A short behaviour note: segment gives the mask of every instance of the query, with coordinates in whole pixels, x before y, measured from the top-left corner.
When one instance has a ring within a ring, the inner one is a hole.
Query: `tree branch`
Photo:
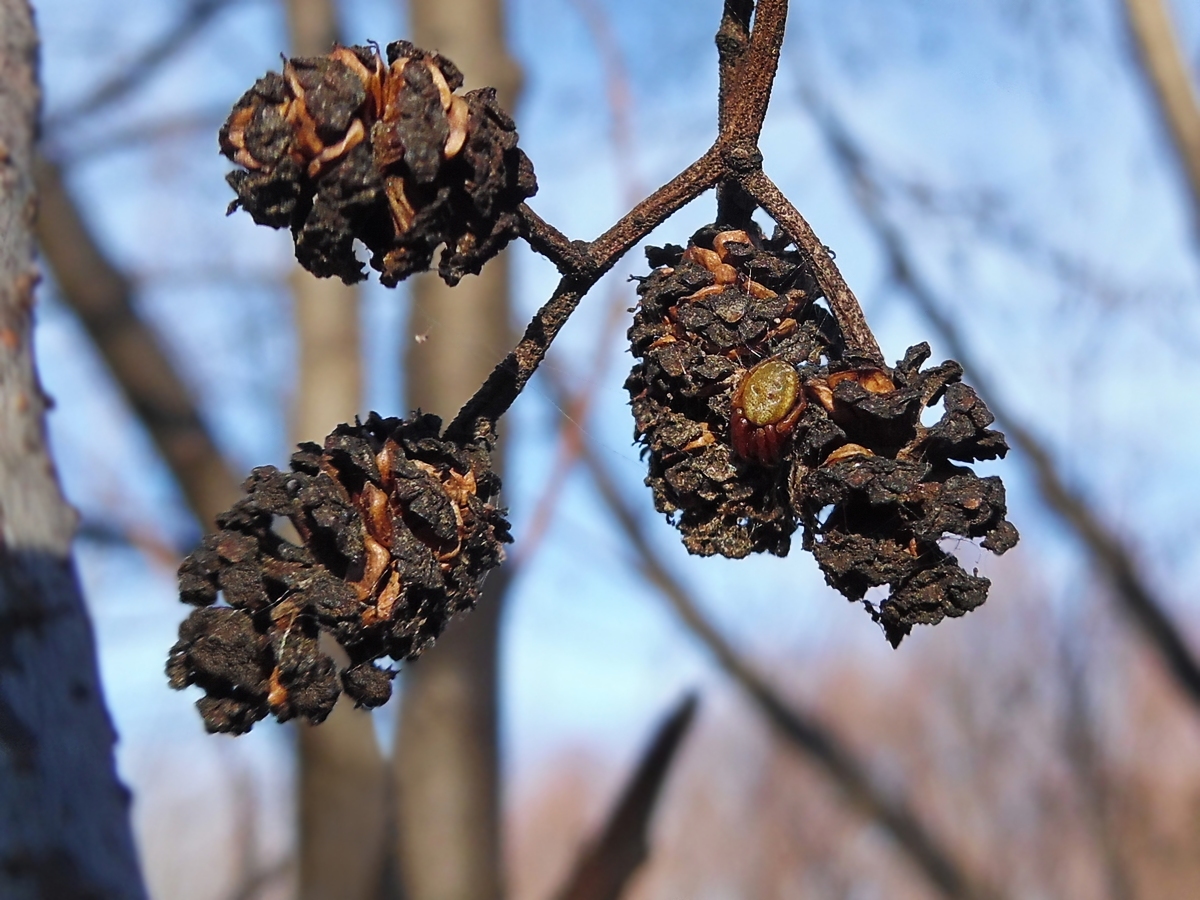
[[[1160,113],[1174,144],[1190,188],[1196,238],[1200,241],[1200,103],[1188,64],[1173,27],[1166,0],[1125,0],[1125,8],[1144,74],[1156,98]]]
[[[74,310],[177,481],[193,514],[204,528],[211,528],[216,516],[240,498],[239,481],[224,460],[187,387],[157,335],[139,317],[134,307],[132,284],[105,255],[74,202],[58,168],[45,158],[37,159],[34,170],[40,196],[36,233],[40,248],[67,305]]]
[[[144,87],[159,68],[174,57],[182,47],[199,35],[221,10],[234,0],[194,0],[184,11],[177,22],[145,48],[119,72],[95,86],[83,97],[47,115],[43,123],[43,132],[51,138],[66,125],[75,126],[84,118],[97,113],[117,102],[129,94]]]
[[[868,325],[858,301],[836,265],[827,247],[822,243],[804,218],[768,177],[760,170],[745,175],[741,182],[750,195],[775,219],[801,250],[810,257],[818,281],[843,332],[849,354],[880,366],[885,365],[882,353]]]
[[[728,142],[745,141],[757,144],[771,96],[781,50],[788,11],[788,0],[757,0],[748,52],[737,63],[734,88],[725,122],[727,128],[720,137]],[[742,12],[742,4],[737,4],[734,13]]]
[[[718,51],[719,63],[718,134],[730,133],[733,114],[733,104],[737,86],[738,69],[749,48],[750,38],[750,22],[755,0],[725,0],[724,12],[715,40]],[[756,206],[735,179],[726,179],[717,186],[717,223],[744,230],[750,227],[751,218]]]
[[[589,244],[566,243],[566,239],[535,216],[526,213],[525,223],[537,237],[536,248],[545,253],[565,274],[551,298],[535,315],[521,340],[461,409],[446,431],[448,438],[458,440],[469,438],[473,434],[491,433],[497,421],[515,401],[543,359],[552,342],[586,293],[633,246],[672,214],[715,184],[721,170],[719,158],[711,150],[632,210],[604,234]]]

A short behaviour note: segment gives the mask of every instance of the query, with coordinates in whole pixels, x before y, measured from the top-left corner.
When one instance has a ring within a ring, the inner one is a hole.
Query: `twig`
[[[811,258],[817,279],[843,332],[849,354],[882,366],[884,362],[881,351],[867,323],[859,303],[832,258],[827,247],[821,242],[803,217],[765,173],[760,170],[747,174],[742,180],[742,184],[751,196],[775,219],[797,246]]]
[[[758,0],[747,51],[740,53],[739,36],[743,37],[747,4],[732,0],[726,5],[721,27],[728,38],[722,56],[723,74],[718,138],[710,150],[673,180],[640,203],[607,232],[589,244],[573,242],[522,206],[523,230],[532,247],[552,260],[564,276],[552,298],[538,311],[521,341],[459,412],[446,432],[456,440],[493,433],[496,421],[514,401],[544,357],[553,339],[587,292],[636,243],[685,204],[717,184],[734,180],[781,224],[801,249],[812,258],[818,279],[843,330],[851,355],[882,366],[883,357],[855,298],[825,248],[802,217],[762,171],[762,157],[756,146],[777,68],[787,14],[787,0]],[[744,215],[741,202],[732,210],[726,194],[726,213]]]
[[[737,64],[733,94],[730,99],[726,122],[727,129],[720,136],[726,143],[757,142],[770,100],[784,35],[788,9],[788,0],[757,0],[749,49]],[[737,4],[734,13],[742,12],[742,4]]]
[[[722,668],[746,693],[787,743],[809,756],[840,786],[851,803],[886,829],[897,845],[946,898],[998,898],[997,892],[969,873],[949,849],[939,841],[906,801],[886,794],[877,786],[864,763],[824,724],[789,704],[746,662],[706,618],[688,590],[666,567],[648,540],[640,520],[622,496],[611,473],[592,448],[585,444],[583,458],[600,496],[636,554],[639,571],[671,605],[690,632],[706,646]]]
[[[908,294],[945,342],[951,354],[969,371],[978,391],[988,397],[988,403],[1008,438],[1023,453],[1035,472],[1041,502],[1070,528],[1112,587],[1117,598],[1161,657],[1186,696],[1200,708],[1200,663],[1166,611],[1167,604],[1156,595],[1124,541],[1111,530],[1080,492],[1069,486],[1049,450],[1020,417],[1012,413],[977,362],[955,322],[947,315],[932,289],[918,275],[903,237],[883,211],[878,188],[865,155],[832,112],[809,97],[808,102],[838,164],[854,186],[860,209],[884,250],[894,282]]]
[[[576,308],[583,295],[630,249],[666,218],[714,185],[721,172],[720,160],[710,151],[632,210],[603,235],[590,244],[581,245],[570,243],[539,219],[525,218],[539,240],[537,246],[566,273],[550,299],[535,315],[516,347],[496,368],[472,398],[464,405],[446,431],[448,437],[459,440],[494,431],[495,423],[521,392],[540,364],[553,340]]]
[[[738,67],[749,48],[750,34],[750,22],[755,0],[725,0],[723,17],[715,39],[719,60],[718,134],[730,133],[733,98],[737,84]],[[756,206],[735,179],[729,178],[721,182],[717,190],[717,222],[738,229],[748,230]]]
[[[639,763],[599,836],[578,861],[563,890],[557,895],[560,900],[618,900],[627,883],[648,856],[648,832],[650,821],[676,753],[692,722],[697,704],[696,696],[690,694],[662,723]]]

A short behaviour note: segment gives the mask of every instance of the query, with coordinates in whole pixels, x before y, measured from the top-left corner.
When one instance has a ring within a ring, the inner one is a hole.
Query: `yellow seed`
[[[741,407],[746,419],[752,424],[758,426],[770,425],[783,419],[795,404],[800,392],[800,380],[796,368],[780,359],[770,359],[754,367],[747,375],[741,389]]]

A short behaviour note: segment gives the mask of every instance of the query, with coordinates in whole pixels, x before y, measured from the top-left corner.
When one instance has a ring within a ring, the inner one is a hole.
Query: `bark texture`
[[[379,896],[386,876],[388,772],[368,713],[343,695],[326,721],[318,727],[298,722],[298,847],[300,900],[373,900]],[[358,289],[333,278],[319,279],[296,265],[290,277],[297,339],[298,373],[291,428],[293,442],[320,441],[339,423],[352,421],[361,411],[362,386]],[[335,0],[288,0],[286,7],[292,55],[315,56],[327,53],[340,36]],[[336,647],[325,646],[326,652],[338,652]]]
[[[497,642],[505,578],[503,568],[488,580],[479,607],[468,617],[452,625],[436,646],[407,668],[395,763],[395,782],[398,794],[398,856],[408,900],[489,900],[503,896],[499,820],[496,695]],[[508,260],[503,254],[452,289],[433,276],[422,276],[414,282],[410,333],[423,339],[410,345],[406,360],[407,405],[450,419],[511,347],[508,294]],[[505,48],[502,0],[411,0],[412,39],[418,46],[443,53],[463,70],[467,88],[494,86],[502,107],[512,110],[520,80],[519,69]]]
[[[144,896],[128,816],[129,794],[117,779],[112,751],[115,735],[103,702],[90,627],[69,553],[76,517],[63,499],[45,441],[44,418],[47,402],[35,375],[31,344],[32,310],[37,277],[34,265],[34,136],[39,97],[36,76],[36,38],[31,11],[25,0],[0,0],[0,896],[17,900],[54,897],[89,898],[139,898]]]

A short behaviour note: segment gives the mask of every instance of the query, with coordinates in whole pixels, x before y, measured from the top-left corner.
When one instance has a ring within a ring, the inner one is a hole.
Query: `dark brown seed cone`
[[[449,60],[402,41],[388,45],[386,65],[375,47],[340,47],[324,57],[287,59],[283,74],[268,73],[236,103],[219,136],[222,153],[243,168],[227,176],[238,197],[229,208],[244,207],[258,224],[291,229],[299,262],[317,276],[338,276],[350,284],[366,277],[353,249],[357,238],[372,252],[370,263],[389,287],[413,273],[429,269],[437,246],[444,244],[438,272],[450,285],[480,268],[518,234],[517,207],[537,190],[531,163],[517,145],[515,123],[497,106],[493,88],[457,94],[463,76]]]
[[[256,468],[246,483],[247,496],[218,519],[218,528],[179,568],[181,600],[200,607],[183,624],[166,666],[171,685],[179,689],[195,683],[207,693],[197,704],[209,730],[242,733],[271,712],[281,721],[299,716],[320,723],[343,689],[361,706],[375,707],[389,699],[394,671],[373,665],[378,658],[412,659],[436,639],[454,614],[474,607],[484,575],[503,560],[502,543],[510,540],[504,513],[493,505],[501,484],[491,468],[490,447],[478,444],[462,446],[440,439],[440,419],[426,414],[409,421],[371,415],[365,423],[339,426],[322,447],[303,443],[286,473],[271,467]],[[329,632],[349,655],[351,665],[339,675],[332,660],[317,648],[319,632]],[[302,539],[299,545],[289,542],[274,526],[286,518]]]
[[[778,356],[796,366],[818,364],[841,339],[831,315],[812,301],[819,295],[809,270],[798,254],[749,234],[743,242],[721,241],[722,250],[739,277],[723,288],[715,282],[729,271],[714,272],[713,238],[723,230],[713,226],[696,233],[686,254],[682,247],[650,248],[646,253],[655,270],[639,286],[640,303],[629,331],[633,355],[639,359],[627,381],[635,422],[635,435],[649,459],[648,485],[652,487],[656,508],[671,517],[691,553],[739,558],[758,551],[786,555],[797,523],[788,506],[786,468],[744,464],[732,450],[729,435],[733,391],[748,370],[764,359]],[[695,254],[696,246],[712,255]]]
[[[917,624],[931,624],[974,608],[985,600],[989,580],[966,572],[937,542],[946,537],[981,538],[983,546],[999,555],[1016,543],[1017,531],[1006,519],[1004,488],[998,477],[981,478],[956,462],[995,459],[1008,452],[1003,435],[988,428],[994,419],[981,400],[961,380],[962,368],[952,361],[921,372],[930,350],[925,344],[912,348],[894,371],[868,367],[846,359],[840,329],[816,299],[820,296],[803,260],[782,243],[747,235],[741,241],[713,226],[695,234],[687,251],[675,246],[647,251],[655,270],[640,286],[641,301],[629,334],[637,362],[628,380],[638,439],[649,458],[649,483],[658,509],[672,517],[691,553],[740,557],[762,550],[785,556],[795,527],[804,526],[804,548],[813,552],[829,584],[854,601],[863,600],[869,587],[889,584],[892,594],[871,612],[894,645]],[[755,366],[769,358],[794,366],[802,387],[779,426],[788,428],[770,441],[751,441],[732,424]],[[921,411],[941,401],[945,412],[932,428],[920,424]]]
[[[828,583],[852,600],[862,600],[870,587],[888,584],[891,594],[878,606],[867,606],[894,646],[917,624],[937,624],[944,616],[959,617],[985,602],[990,580],[964,571],[957,559],[938,545],[947,536],[981,540],[982,547],[1000,555],[1016,544],[1019,534],[1006,517],[1005,489],[998,476],[978,477],[971,469],[954,463],[1001,458],[1008,450],[1002,434],[987,428],[995,419],[971,388],[961,383],[962,368],[953,361],[921,371],[931,352],[927,343],[911,348],[896,368],[870,390],[853,377],[845,377],[810,406],[809,412],[825,423],[806,432],[794,447],[791,472],[793,505],[804,526],[804,548],[814,553]],[[921,411],[942,401],[943,417],[929,428],[920,424]],[[837,372],[825,375],[825,385],[839,377]]]

